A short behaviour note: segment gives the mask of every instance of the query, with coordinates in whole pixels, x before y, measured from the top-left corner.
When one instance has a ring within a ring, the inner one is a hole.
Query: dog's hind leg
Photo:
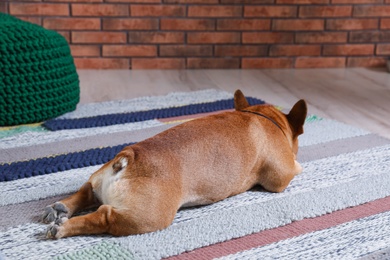
[[[42,221],[45,223],[50,223],[56,221],[63,220],[70,218],[75,212],[94,206],[98,205],[98,201],[95,196],[93,192],[91,183],[87,181],[79,190],[79,191],[64,199],[46,207],[42,216]]]
[[[168,214],[164,214],[160,215],[156,218],[148,216],[138,214],[135,212],[128,209],[117,209],[109,205],[101,205],[97,211],[84,215],[71,218],[63,223],[53,223],[48,227],[46,235],[49,238],[53,238],[57,239],[71,236],[100,234],[107,233],[116,236],[120,236],[146,233],[163,229],[169,226],[173,220],[175,211],[173,211]]]
[[[114,229],[115,226],[119,225],[118,230],[122,227],[124,229],[129,229],[130,223],[120,223],[120,216],[115,209],[108,205],[101,205],[97,211],[81,216],[77,216],[70,219],[63,223],[55,223],[51,224],[47,230],[46,236],[49,238],[56,238],[56,239],[65,237],[81,235],[88,235],[95,234],[110,233],[111,229]],[[120,231],[119,233],[115,235],[120,235]]]

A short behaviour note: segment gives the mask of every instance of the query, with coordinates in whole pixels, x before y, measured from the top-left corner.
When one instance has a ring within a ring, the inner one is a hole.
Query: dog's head
[[[287,138],[290,138],[293,152],[297,155],[298,147],[298,136],[304,132],[303,127],[306,118],[307,112],[307,107],[306,102],[302,99],[297,102],[293,107],[287,115],[283,113],[271,105],[260,105],[250,106],[248,102],[243,93],[239,90],[236,90],[234,97],[234,103],[236,111],[245,111],[254,112],[263,115],[281,127],[282,132],[283,131]]]

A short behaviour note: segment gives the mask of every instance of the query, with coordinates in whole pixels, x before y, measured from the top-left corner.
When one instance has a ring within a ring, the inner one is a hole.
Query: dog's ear
[[[287,118],[291,127],[293,131],[294,136],[297,136],[303,133],[303,126],[306,118],[307,112],[307,107],[306,102],[302,99],[295,104],[287,116]]]
[[[240,91],[239,89],[235,91],[234,98],[234,104],[235,110],[239,111],[240,110],[244,109],[250,106],[244,95],[241,90]]]

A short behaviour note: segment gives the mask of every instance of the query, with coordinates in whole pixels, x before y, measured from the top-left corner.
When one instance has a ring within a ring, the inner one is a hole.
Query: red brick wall
[[[278,68],[368,67],[384,66],[386,57],[390,55],[390,0],[44,0],[6,1],[0,2],[0,11],[8,13],[59,32],[69,41],[77,68],[115,69],[178,69],[221,68],[225,69]]]

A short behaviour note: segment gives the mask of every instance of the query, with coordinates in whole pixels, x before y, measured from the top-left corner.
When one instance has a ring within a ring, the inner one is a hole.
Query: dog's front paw
[[[296,171],[295,175],[299,175],[303,170],[302,166],[295,160],[294,163],[295,161],[295,173]]]
[[[60,202],[57,202],[52,205],[46,207],[42,216],[42,222],[47,223],[51,223],[57,220],[60,220],[64,218],[68,219],[68,210],[65,205]]]
[[[49,225],[46,231],[46,237],[50,239],[58,239],[62,237],[62,232],[63,227],[54,223],[53,223]]]

